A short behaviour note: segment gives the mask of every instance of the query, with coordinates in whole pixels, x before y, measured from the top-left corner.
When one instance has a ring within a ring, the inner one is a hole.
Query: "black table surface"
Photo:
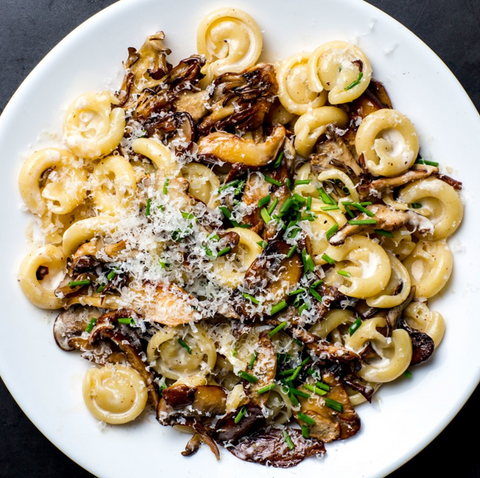
[[[112,0],[0,0],[0,112],[23,80],[42,58],[69,32],[92,15],[115,2]],[[476,106],[480,111],[480,0],[369,0],[369,2],[397,19],[416,34],[440,56],[462,84]],[[93,476],[73,462],[46,439],[22,412],[2,382],[0,382],[0,478],[25,477],[48,478],[56,477],[87,478]],[[443,476],[446,472],[455,477],[480,478],[480,455],[475,449],[474,433],[480,428],[480,418],[475,405],[480,402],[480,386],[472,395],[461,411],[437,438],[409,462],[391,474],[389,478],[420,476],[425,472],[430,476]],[[455,387],[455,377],[445,377],[446,387]]]

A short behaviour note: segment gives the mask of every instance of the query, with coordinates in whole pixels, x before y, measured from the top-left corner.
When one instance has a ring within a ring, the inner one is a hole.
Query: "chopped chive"
[[[423,207],[421,203],[418,203],[414,202],[416,203],[411,203],[410,207],[411,206],[414,209],[419,209]]]
[[[164,182],[163,189],[163,193],[165,196],[168,192],[169,178],[166,178]]]
[[[126,317],[122,317],[124,318],[118,318],[117,321],[120,324],[134,325],[135,324],[135,320],[132,318]]]
[[[306,214],[302,216],[301,216],[300,220],[314,221],[317,217],[314,213],[308,213],[310,214]]]
[[[336,261],[325,253],[320,257],[324,260],[331,265],[333,265],[335,262]]]
[[[148,198],[147,201],[146,205],[145,216],[150,216],[151,202],[152,202],[151,198]]]
[[[285,377],[293,374],[296,370],[297,369],[289,369],[282,371],[277,374],[280,377]]]
[[[294,185],[294,186],[303,185],[307,185],[311,183],[311,179],[306,179],[302,180],[295,180]]]
[[[308,439],[310,438],[309,431],[309,427],[306,425],[301,425],[301,429],[302,435],[303,438]]]
[[[302,252],[302,260],[304,268],[304,271],[306,274],[315,270],[315,263],[314,263],[312,258],[311,258],[310,254],[307,253],[305,249],[303,249]]]
[[[107,280],[110,281],[117,275],[117,271],[113,270],[111,270],[108,274],[107,276]]]
[[[326,384],[318,381],[315,383],[316,387],[317,387],[328,392],[329,390],[330,392],[330,387]]]
[[[340,275],[349,278],[347,277],[351,277],[351,273],[347,271],[343,270],[339,270],[336,272]]]
[[[237,356],[237,351],[234,347],[232,350],[232,356],[235,357]]]
[[[440,166],[438,162],[430,161],[419,158],[414,162],[417,164],[421,164],[428,165],[436,167]]]
[[[299,405],[299,402],[295,395],[292,392],[292,388],[288,388],[288,395],[293,406],[296,407]]]
[[[301,314],[302,316],[303,311],[308,310],[309,310],[309,305],[307,303],[303,303],[299,308],[298,311],[300,316]]]
[[[310,287],[309,290],[310,294],[314,297],[320,302],[322,302],[322,296],[312,287]]]
[[[257,244],[263,249],[265,249],[266,248],[268,244],[267,241],[261,240],[263,241],[258,241]]]
[[[260,395],[265,393],[274,389],[276,385],[277,384],[273,383],[268,385],[267,385],[257,390],[257,393]]]
[[[336,205],[328,205],[330,206],[325,206],[320,208],[324,211],[328,211],[339,210],[339,207]]]
[[[290,292],[289,293],[288,295],[290,296],[297,295],[306,291],[307,290],[303,288],[299,288],[295,290]]]
[[[221,250],[217,253],[217,257],[220,257],[230,252],[232,247],[228,246],[227,247]]]
[[[355,218],[355,215],[350,208],[351,207],[345,206],[344,205],[345,209],[345,210],[349,216],[353,219]]]
[[[359,316],[355,321],[349,328],[349,335],[352,336],[358,329],[361,326],[362,322],[361,318]]]
[[[250,359],[249,364],[249,368],[252,369],[254,364],[256,360],[258,355],[256,351],[254,351]]]
[[[267,182],[274,185],[279,186],[281,186],[281,182],[269,176],[265,175],[264,177]]]
[[[287,258],[291,258],[297,249],[298,248],[298,244],[294,244],[289,250],[286,256]]]
[[[243,181],[239,179],[236,180],[230,181],[231,182],[227,183],[218,189],[218,192],[221,192],[228,188],[233,187],[238,185]]]
[[[101,283],[103,284],[100,284],[96,290],[97,293],[101,293],[105,289],[107,284],[105,283]]]
[[[211,250],[207,247],[205,245],[204,249],[206,253],[207,256],[211,258],[215,257],[215,256]]]
[[[280,209],[278,213],[282,216],[286,214],[289,210],[292,205],[294,204],[294,200],[292,198],[288,198],[283,204]]]
[[[360,211],[371,217],[374,217],[375,215],[374,213],[363,206],[359,203],[357,202],[353,202],[352,205],[354,207]]]
[[[406,378],[410,378],[412,377],[412,373],[411,371],[407,369],[403,374]]]
[[[388,231],[385,231],[380,229],[376,229],[373,231],[377,234],[382,235],[387,237],[392,238],[394,237],[392,232]]]
[[[260,213],[263,220],[267,225],[271,220],[271,217],[268,212],[265,208],[262,208]]]
[[[288,322],[284,321],[282,322],[272,330],[269,332],[269,336],[272,337],[275,335],[284,328],[286,327],[287,323]],[[284,301],[281,302],[285,302],[285,306],[286,304],[286,302]],[[280,303],[280,304],[284,305],[281,303]],[[272,313],[271,315],[273,315]]]
[[[259,208],[261,208],[268,204],[270,201],[271,197],[272,196],[268,195],[259,200],[257,204]]]
[[[267,211],[269,215],[272,215],[273,212],[278,203],[278,199],[279,198],[275,197],[272,203],[268,208]]]
[[[308,201],[302,196],[296,193],[294,193],[292,197],[298,204],[303,205]]]
[[[245,371],[242,370],[238,372],[238,376],[243,379],[246,380],[251,383],[257,383],[259,379],[256,376],[252,375]]]
[[[302,397],[307,399],[311,397],[311,396],[309,393],[299,390],[295,388],[292,388],[291,391],[292,394],[298,396]]]
[[[196,218],[194,214],[190,212],[182,211],[181,213],[183,218],[187,220],[193,221],[191,220],[196,220]]]
[[[238,424],[245,414],[246,412],[246,408],[247,407],[243,406],[238,413],[235,418],[234,421],[235,424]]]
[[[330,408],[340,413],[343,411],[343,405],[340,403],[334,400],[327,397],[325,397],[325,404]]]
[[[336,204],[335,200],[327,193],[323,187],[318,188],[319,194],[323,202],[328,205],[335,206]]]
[[[247,293],[243,293],[243,297],[247,299],[253,303],[258,305],[260,303],[258,299],[257,299],[251,295]]]
[[[91,318],[88,324],[85,329],[86,332],[90,333],[95,325],[97,321],[97,318]]]
[[[315,394],[320,395],[322,396],[326,394],[327,392],[313,385],[309,384],[304,384],[303,386],[308,390]]]
[[[358,85],[363,77],[363,72],[360,72],[357,79],[344,88],[345,91],[347,91],[353,88]]]
[[[333,226],[329,228],[326,232],[326,236],[327,240],[331,240],[330,239],[338,230],[338,224],[334,224]]]
[[[315,288],[321,285],[322,283],[323,285],[323,280],[318,280],[314,282],[311,286],[313,288]]]
[[[190,355],[192,354],[192,350],[190,346],[181,338],[179,338],[178,341],[179,345],[181,345]]]
[[[306,423],[306,424],[311,426],[314,425],[315,425],[315,421],[310,417],[309,416],[304,414],[305,413],[300,413],[297,415],[299,419]]]
[[[291,438],[286,429],[284,429],[282,433],[284,439],[289,449],[292,450],[296,447],[295,446]]]
[[[219,208],[226,218],[229,219],[231,218],[231,211],[225,206],[220,206]]]
[[[312,210],[311,209],[312,203],[312,196],[308,196],[307,200],[306,209],[308,211]]]
[[[71,288],[79,286],[89,285],[91,284],[91,280],[90,279],[86,279],[84,280],[72,281],[68,283],[68,286]]]
[[[351,225],[369,225],[376,224],[378,220],[374,219],[365,219],[363,220],[350,220],[347,222]]]
[[[272,166],[276,169],[279,167],[280,167],[284,154],[284,151],[282,150]]]
[[[208,239],[211,240],[217,241],[220,240],[220,236],[218,234],[214,234],[210,236],[209,235]]]

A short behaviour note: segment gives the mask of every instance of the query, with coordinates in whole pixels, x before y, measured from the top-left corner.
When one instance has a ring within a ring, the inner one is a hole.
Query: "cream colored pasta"
[[[83,168],[81,163],[69,150],[56,148],[44,148],[32,154],[23,165],[19,177],[19,187],[22,198],[31,212],[42,217],[47,211],[57,214],[66,214],[74,210],[86,198],[86,172]],[[41,186],[42,178],[46,174],[45,184]]]
[[[366,167],[374,176],[395,176],[404,172],[412,166],[418,154],[419,144],[417,133],[413,124],[406,116],[397,110],[389,109],[381,109],[370,114],[364,118],[358,129],[355,140],[356,151],[359,156],[363,154]]]
[[[415,296],[418,298],[430,298],[440,292],[449,280],[453,266],[453,256],[445,240],[437,241],[433,242],[420,240],[413,251],[403,262],[410,274],[412,283],[415,287]]]
[[[359,97],[367,88],[371,80],[372,70],[369,60],[360,48],[350,43],[342,41],[332,41],[319,46],[311,55],[308,61],[307,74],[309,88],[313,91],[320,92],[324,89],[328,91],[328,100],[330,104],[338,104],[350,102]]]
[[[220,187],[220,181],[218,177],[211,169],[204,165],[197,163],[189,163],[182,168],[181,174],[189,182],[189,192],[192,196],[201,201],[209,207],[212,208],[218,207],[219,204],[218,191]]]
[[[329,215],[323,212],[316,212],[316,218],[308,224],[309,234],[311,241],[311,254],[315,262],[319,260],[321,261],[321,256],[325,251],[329,245],[328,238],[327,240],[326,232],[337,224],[335,220]]]
[[[78,157],[88,159],[94,159],[111,153],[119,144],[123,137],[125,126],[125,114],[123,109],[115,106],[119,102],[111,92],[89,92],[78,97],[70,106],[67,111],[64,123],[64,140],[69,149]]]
[[[383,383],[392,381],[402,375],[409,366],[412,358],[412,346],[409,334],[404,329],[394,329],[390,338],[385,337],[378,329],[386,326],[386,320],[382,317],[375,317],[364,321],[352,336],[347,336],[345,343],[346,347],[359,354],[370,344],[378,356],[377,358],[369,360],[368,363],[363,363],[359,375],[366,381],[377,383]]]
[[[92,415],[103,422],[111,424],[123,424],[135,420],[145,408],[148,396],[146,385],[139,373],[136,370],[120,365],[89,369],[85,375],[83,382],[83,396],[85,404]]]
[[[210,338],[202,327],[198,325],[194,327],[187,326],[170,327],[166,327],[159,330],[149,341],[147,348],[147,357],[149,362],[157,372],[166,378],[176,380],[183,380],[188,377],[197,376],[204,376],[213,370],[217,356],[214,342]]]
[[[333,168],[321,172],[317,177],[318,180],[321,184],[325,181],[341,181],[348,190],[348,195],[344,198],[339,201],[339,205],[344,212],[345,209],[342,202],[346,201],[350,201],[359,202],[359,197],[356,188],[352,181],[347,174],[340,170],[335,168]]]
[[[235,410],[240,408],[242,405],[248,401],[248,399],[245,393],[244,388],[242,384],[236,384],[233,388],[229,393],[227,399],[226,405],[226,409],[227,413],[229,413]]]
[[[404,227],[399,229],[391,232],[392,237],[388,237],[384,236],[382,238],[381,244],[384,249],[392,253],[401,261],[411,254],[417,244],[413,241],[412,234]]]
[[[430,177],[426,179],[413,182],[404,187],[400,192],[398,197],[398,201],[403,203],[410,204],[412,203],[421,204],[420,208],[415,209],[416,212],[428,218],[432,223],[434,227],[433,232],[423,236],[430,241],[434,241],[447,238],[453,234],[461,224],[463,217],[463,204],[458,194],[452,186],[437,178]]]
[[[101,160],[94,169],[92,177],[94,186],[92,194],[96,208],[100,213],[109,214],[113,214],[118,213],[119,208],[127,207],[133,196],[136,191],[136,178],[134,169],[131,165],[124,157],[116,155],[112,155]]]
[[[365,298],[374,296],[384,290],[387,285],[391,275],[391,266],[389,258],[387,254],[381,246],[371,239],[359,235],[355,235],[347,238],[344,244],[340,246],[330,246],[326,249],[325,254],[335,261],[335,265],[329,272],[325,280],[326,283],[336,286],[343,293],[349,296],[359,298]]]
[[[208,84],[213,78],[227,72],[239,73],[256,63],[261,53],[263,41],[261,32],[255,20],[245,12],[237,8],[225,7],[214,11],[204,17],[200,23],[197,32],[197,46],[198,52],[206,57],[207,63],[203,71],[206,75],[204,82]]]
[[[64,272],[66,265],[66,260],[64,255],[62,249],[52,245],[48,245],[35,248],[27,254],[20,266],[18,278],[23,292],[30,302],[43,309],[59,309],[62,305],[62,301],[55,294],[56,279]],[[45,278],[39,280],[37,273],[40,267],[44,267],[48,268],[48,272]]]
[[[146,138],[138,138],[132,144],[132,149],[137,153],[145,156],[151,160],[161,174],[168,177],[174,177],[178,175],[180,171],[180,168],[172,151],[159,141],[154,139]]]
[[[287,391],[285,390],[283,386],[277,384],[274,389],[270,391],[266,405],[267,409],[271,412],[267,418],[271,422],[282,424],[286,423],[291,419],[293,412],[293,406]]]
[[[281,103],[286,110],[292,114],[301,115],[312,109],[323,106],[326,103],[327,95],[325,91],[320,93],[312,91],[308,86],[307,79],[307,66],[310,55],[309,53],[303,52],[294,55],[284,61],[277,69],[277,78],[279,91],[278,96]]]
[[[348,115],[342,109],[330,106],[325,106],[313,109],[301,115],[295,124],[294,128],[295,138],[295,148],[298,154],[306,158],[310,155],[318,139],[326,132],[329,125],[334,125],[340,127],[344,127],[348,121]]]
[[[323,320],[311,327],[310,332],[311,332],[322,339],[326,339],[330,337],[332,342],[344,343],[345,325],[347,328],[356,321],[356,316],[353,311],[345,309],[333,309],[328,312]],[[340,330],[341,326],[344,326],[344,330]]]
[[[404,311],[403,316],[409,326],[430,336],[433,340],[436,348],[438,347],[442,340],[445,332],[445,322],[443,316],[439,312],[430,310],[430,309],[426,302],[411,302]]]
[[[371,307],[386,308],[391,308],[401,304],[407,299],[411,289],[411,281],[409,273],[403,264],[392,253],[388,253],[389,255],[391,266],[392,267],[390,280],[383,291],[376,295],[366,299],[367,304]]]
[[[256,258],[262,252],[262,248],[258,243],[263,239],[255,232],[245,228],[237,227],[226,230],[236,232],[240,238],[233,257],[229,257],[221,256],[214,261],[215,278],[223,285],[227,287],[235,287],[240,284],[247,270]]]

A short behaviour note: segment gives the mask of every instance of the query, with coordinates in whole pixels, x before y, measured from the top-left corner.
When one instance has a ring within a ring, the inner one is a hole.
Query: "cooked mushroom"
[[[353,225],[347,222],[340,230],[331,237],[329,241],[332,245],[337,246],[343,244],[348,236],[362,232],[374,232],[374,230],[394,231],[406,225],[412,233],[414,231],[424,234],[432,232],[433,226],[430,220],[411,210],[400,211],[386,205],[376,204],[367,206],[367,208],[373,216],[372,217],[364,212],[358,215],[355,219],[361,221],[375,219],[375,224],[357,224]]]
[[[241,164],[251,168],[258,168],[266,165],[275,160],[282,145],[285,137],[285,128],[279,124],[273,130],[271,134],[263,142],[255,143],[254,140],[246,137],[240,137],[234,134],[223,132],[215,132],[201,138],[198,142],[198,154],[214,161],[215,159],[225,163],[234,164]]]
[[[295,466],[304,459],[310,456],[321,456],[325,454],[325,448],[323,442],[316,439],[307,439],[303,438],[301,431],[295,428],[269,428],[242,438],[235,444],[227,448],[233,455],[245,461],[281,468],[287,468]]]

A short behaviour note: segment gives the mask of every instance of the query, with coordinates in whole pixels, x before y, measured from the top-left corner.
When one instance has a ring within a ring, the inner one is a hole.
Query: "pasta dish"
[[[61,145],[36,150],[22,165],[18,184],[24,203],[35,218],[40,235],[21,264],[18,281],[27,299],[40,309],[59,310],[52,328],[58,346],[91,362],[83,380],[83,397],[87,410],[100,421],[119,426],[153,412],[159,423],[189,434],[183,455],[192,455],[205,443],[219,460],[221,446],[242,460],[282,468],[293,467],[309,456],[324,456],[326,443],[355,436],[362,426],[357,406],[370,401],[381,385],[410,375],[412,368],[428,360],[442,341],[446,325],[441,313],[430,309],[430,299],[440,293],[450,278],[454,260],[447,241],[463,221],[462,183],[443,173],[438,163],[422,157],[414,121],[395,108],[383,84],[374,77],[368,56],[355,43],[333,40],[275,63],[260,62],[263,38],[255,19],[239,9],[221,8],[202,18],[197,30],[197,52],[173,65],[163,31],[149,36],[140,48],[129,47],[122,82],[117,91],[88,91],[75,98],[66,111]]]

